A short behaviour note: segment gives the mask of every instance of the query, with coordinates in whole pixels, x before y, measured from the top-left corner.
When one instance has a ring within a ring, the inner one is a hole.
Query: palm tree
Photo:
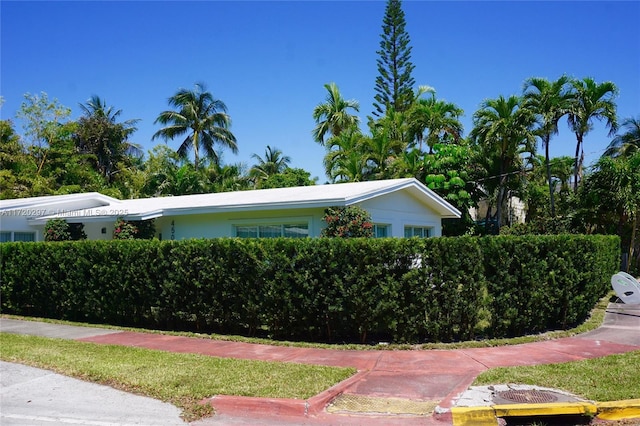
[[[617,122],[615,98],[617,94],[617,87],[611,82],[596,83],[592,78],[584,78],[580,80],[572,80],[571,83],[574,93],[568,118],[569,126],[576,136],[577,141],[574,160],[574,192],[577,191],[579,181],[582,177],[582,166],[584,158],[583,144],[585,135],[592,130],[594,119],[606,121],[605,125],[609,130],[609,136],[615,135],[618,126]]]
[[[111,123],[115,123],[117,118],[122,114],[122,110],[114,110],[113,106],[108,106],[105,100],[101,99],[98,95],[93,95],[83,104],[78,104],[86,117],[104,118]],[[136,122],[139,120],[129,120],[129,122]]]
[[[338,181],[362,181],[366,172],[367,167],[367,158],[364,154],[363,150],[363,146],[368,138],[362,134],[358,127],[354,126],[329,139],[327,143],[327,153],[323,161],[327,175],[333,182]]]
[[[524,90],[525,107],[529,109],[536,115],[538,123],[538,136],[542,139],[542,144],[545,150],[545,163],[547,171],[547,180],[549,189],[551,212],[551,217],[555,216],[555,211],[554,190],[552,181],[549,149],[551,137],[558,133],[558,123],[561,118],[569,112],[569,108],[571,104],[572,95],[569,87],[570,79],[563,75],[558,80],[551,82],[543,78],[531,78],[525,81]]]
[[[419,149],[422,150],[422,142],[425,141],[429,147],[429,153],[433,154],[433,146],[437,143],[444,142],[448,137],[458,141],[464,128],[458,118],[463,115],[463,110],[459,108],[454,104],[441,100],[436,100],[433,91],[431,97],[419,99],[415,102],[409,112],[409,116],[410,126],[419,144]]]
[[[371,137],[363,139],[362,149],[362,153],[366,158],[370,170],[368,174],[370,179],[375,180],[389,178],[390,167],[405,150],[406,146],[402,141],[393,137],[393,132],[387,132],[388,129],[383,127],[373,128],[373,133]],[[393,111],[389,108],[386,112]]]
[[[518,171],[522,163],[521,154],[525,152],[535,153],[535,137],[533,129],[535,122],[535,116],[527,109],[521,107],[522,99],[516,96],[511,96],[506,99],[501,95],[499,98],[486,100],[481,105],[481,109],[476,112],[473,117],[474,128],[471,133],[471,137],[480,147],[484,153],[483,157],[490,163],[495,164],[495,169],[498,173],[496,201],[498,228],[501,224],[502,218],[501,214],[510,176]]]
[[[423,181],[424,169],[424,154],[418,149],[415,148],[404,152],[394,162],[392,166],[393,172],[393,176],[397,178],[414,177],[419,180]]]
[[[328,134],[334,136],[338,136],[342,131],[351,127],[359,125],[359,117],[349,113],[349,109],[359,113],[359,103],[354,100],[345,100],[340,93],[338,86],[334,83],[330,83],[324,85],[328,92],[325,102],[317,105],[313,111],[313,118],[317,124],[312,133],[314,140],[324,146],[324,137]]]
[[[288,166],[291,161],[290,156],[283,156],[282,151],[276,148],[271,148],[268,144],[265,151],[264,159],[257,154],[253,154],[252,157],[259,162],[252,167],[249,173],[256,181],[259,187],[259,182],[268,178],[273,175],[283,172]]]
[[[216,162],[211,164],[207,170],[208,176],[214,192],[224,192],[245,190],[250,188],[250,182],[245,173],[246,167],[242,163],[222,165]]]
[[[215,99],[203,83],[196,83],[194,90],[181,89],[168,100],[170,106],[176,109],[162,112],[154,122],[166,125],[152,136],[152,140],[161,137],[166,141],[187,134],[177,151],[180,157],[187,158],[190,149],[194,150],[194,164],[196,171],[200,166],[201,150],[210,160],[217,161],[218,155],[215,150],[215,145],[220,144],[234,153],[238,152],[237,142],[235,137],[229,129],[231,122],[226,106],[221,100]]]
[[[348,152],[341,156],[334,162],[334,166],[329,177],[335,182],[357,182],[364,181],[367,170],[367,163],[366,158],[361,153],[355,152]]]
[[[139,120],[135,119],[127,120],[121,123],[117,123],[117,119],[121,114],[123,110],[115,110],[97,95],[93,95],[85,104],[79,104],[84,114],[78,121],[78,128],[75,135],[76,145],[80,153],[89,154],[95,163],[96,170],[110,183],[114,181],[117,174],[125,168],[133,165],[133,157],[142,157],[142,151],[139,145],[129,142],[129,137],[138,129],[134,126]]]
[[[640,152],[640,116],[637,118],[628,118],[624,120],[621,125],[625,132],[616,136],[612,141],[604,152],[603,156],[616,157],[621,156],[625,157],[630,156],[637,152]]]

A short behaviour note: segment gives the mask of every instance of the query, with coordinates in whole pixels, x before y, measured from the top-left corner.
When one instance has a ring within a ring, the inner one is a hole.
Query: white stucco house
[[[323,218],[325,208],[333,206],[360,206],[371,214],[376,237],[433,237],[442,235],[442,218],[460,218],[460,211],[415,179],[400,179],[219,193],[124,200],[119,200],[97,193],[86,193],[5,200],[0,200],[0,242],[15,241],[42,241],[45,223],[50,219],[57,218],[65,219],[69,223],[82,223],[89,240],[111,240],[117,218],[128,220],[155,220],[156,237],[160,239],[174,239],[230,237],[317,237],[325,225]]]

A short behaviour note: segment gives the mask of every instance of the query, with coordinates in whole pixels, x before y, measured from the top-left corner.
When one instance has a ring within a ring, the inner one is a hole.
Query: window
[[[431,231],[431,227],[405,226],[404,231],[404,236],[407,238],[415,237],[426,238],[430,237]]]
[[[373,236],[376,238],[385,238],[389,236],[389,229],[390,225],[384,224],[374,224],[373,232]]]
[[[246,238],[257,238],[258,234],[258,227],[256,226],[236,226],[236,235],[237,237]]]
[[[14,235],[14,241],[25,242],[31,242],[35,241],[35,233],[33,232],[15,232]]]
[[[31,242],[35,241],[35,232],[18,232],[2,231],[0,234],[0,243],[15,241],[16,242]]]
[[[242,238],[275,238],[279,237],[298,238],[304,238],[309,236],[308,224],[282,224],[248,225],[235,225],[235,236]]]
[[[309,236],[308,225],[306,224],[299,225],[283,225],[284,234],[283,235],[284,237],[293,238],[304,238]]]

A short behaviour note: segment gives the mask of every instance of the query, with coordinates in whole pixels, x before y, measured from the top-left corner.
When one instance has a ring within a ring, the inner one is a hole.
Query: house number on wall
[[[175,240],[175,221],[172,221],[171,224],[171,240]]]

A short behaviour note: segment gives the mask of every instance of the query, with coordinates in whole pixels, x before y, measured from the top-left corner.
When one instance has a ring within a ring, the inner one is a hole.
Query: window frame
[[[234,220],[232,226],[232,234],[234,238],[307,238],[311,236],[311,219],[303,217],[288,217],[286,218],[249,219],[238,220]],[[272,233],[267,236],[261,235],[261,228],[269,228],[273,229],[278,226],[281,235],[276,236]],[[238,228],[255,228],[255,236],[244,236],[238,235]],[[297,228],[306,230],[306,235],[294,236],[291,230]]]
[[[373,226],[373,237],[376,238],[388,238],[391,234],[391,224],[385,223],[374,223]],[[385,236],[380,236],[378,235],[378,231],[382,229],[384,229]]]
[[[0,237],[0,243],[11,242],[37,242],[37,233],[34,231],[0,231],[0,235],[3,235],[3,237]],[[21,237],[29,235],[30,239],[22,239],[17,240],[16,237],[17,235]],[[8,235],[8,239],[4,239],[7,237]]]
[[[433,236],[433,232],[434,226],[417,225],[410,225],[406,224],[408,225],[404,225],[404,238],[430,238]],[[416,229],[420,229],[422,235],[416,235]],[[408,236],[406,230],[410,229],[412,235]]]

